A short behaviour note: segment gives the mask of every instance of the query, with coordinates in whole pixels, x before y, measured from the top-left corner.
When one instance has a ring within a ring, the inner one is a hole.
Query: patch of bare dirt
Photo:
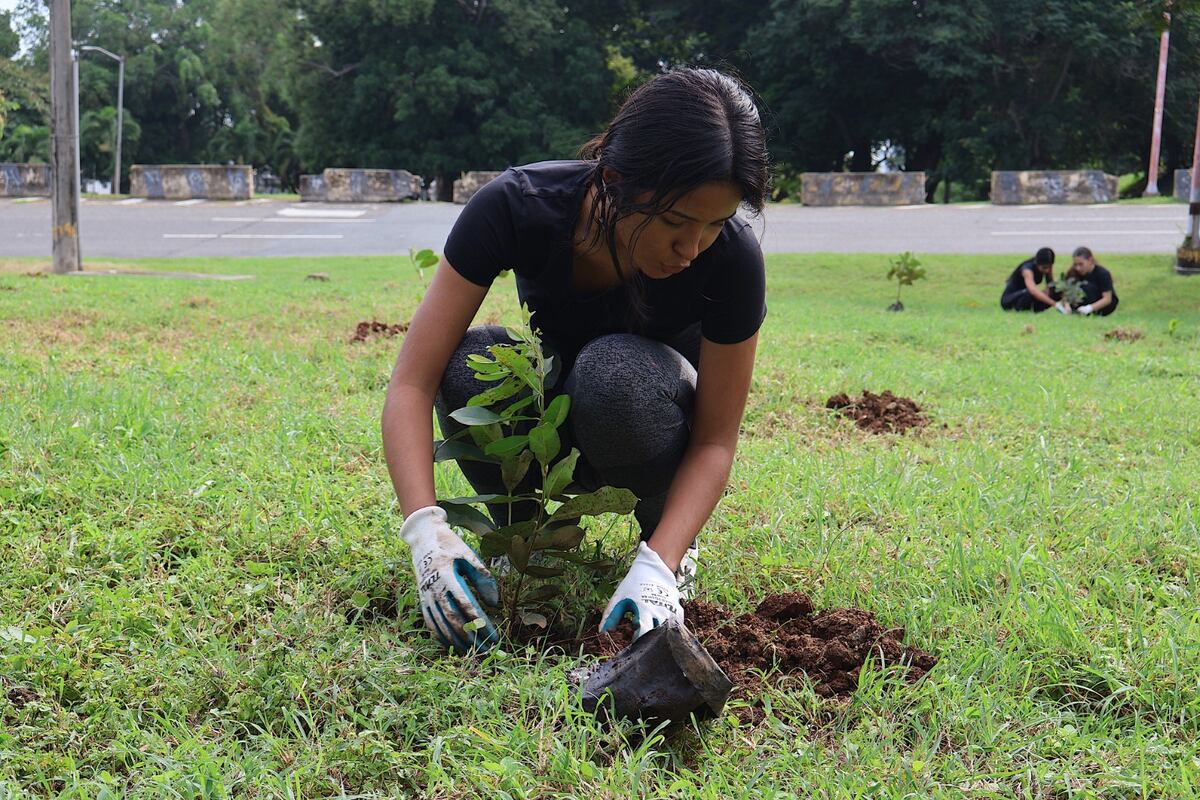
[[[683,603],[686,623],[735,686],[731,696],[747,702],[735,712],[743,722],[755,723],[764,717],[759,697],[764,689],[796,676],[807,676],[819,696],[830,699],[847,697],[856,690],[860,671],[867,661],[886,666],[902,665],[904,677],[912,685],[937,664],[936,656],[904,643],[904,629],[885,627],[870,611],[854,608],[838,608],[815,611],[809,596],[796,592],[765,597],[753,612],[737,615],[715,604],[697,600]],[[609,659],[632,643],[632,627],[625,625],[612,634],[597,634],[598,615],[584,627],[582,637],[559,630],[524,629],[516,632],[517,639]]]
[[[1116,328],[1105,333],[1104,338],[1111,341],[1134,342],[1143,338],[1144,334],[1141,330],[1135,329]]]
[[[373,336],[393,337],[408,330],[409,324],[405,323],[390,324],[377,321],[362,321],[357,324],[355,332],[349,341],[353,343],[362,342]]]
[[[901,433],[912,428],[922,428],[930,424],[921,407],[913,400],[895,395],[889,390],[878,395],[865,389],[861,397],[853,398],[843,393],[833,395],[826,402],[825,407],[854,421],[858,428],[869,433]]]

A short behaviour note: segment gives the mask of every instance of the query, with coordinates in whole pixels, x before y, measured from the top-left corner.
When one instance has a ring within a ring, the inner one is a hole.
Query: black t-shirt
[[[1024,278],[1022,274],[1023,271],[1028,271],[1032,273],[1034,283],[1038,284],[1042,282],[1045,275],[1038,269],[1034,260],[1029,259],[1018,266],[1009,277],[1004,292],[1006,294],[1021,290],[1026,288]]]
[[[764,261],[751,225],[736,216],[727,221],[717,239],[683,271],[664,279],[642,281],[649,318],[637,328],[630,323],[628,288],[622,285],[598,294],[580,295],[573,289],[572,240],[580,208],[587,190],[586,179],[591,163],[584,161],[551,161],[510,168],[482,188],[469,200],[453,227],[444,248],[445,258],[460,275],[479,286],[489,287],[502,269],[514,271],[519,298],[533,311],[533,326],[560,349],[569,364],[588,341],[609,333],[635,332],[653,339],[666,341],[698,322],[704,337],[716,343],[731,344],[747,340],[758,330],[766,314]]]
[[[1112,275],[1107,269],[1097,263],[1088,275],[1079,278],[1078,280],[1083,291],[1085,304],[1090,304],[1100,300],[1104,292],[1112,292],[1114,300],[1118,299],[1113,286]]]

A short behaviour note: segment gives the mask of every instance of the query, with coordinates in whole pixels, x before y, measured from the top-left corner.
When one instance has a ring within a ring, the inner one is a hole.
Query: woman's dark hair
[[[615,238],[617,220],[638,212],[648,217],[633,233],[634,243],[651,217],[662,213],[684,195],[710,182],[729,182],[739,187],[744,205],[757,214],[761,213],[770,187],[769,157],[759,113],[748,87],[735,78],[712,68],[682,68],[657,76],[631,93],[604,132],[583,145],[578,155],[593,162],[587,181],[596,191],[591,215],[584,227],[581,242],[594,246],[606,243],[620,277]],[[631,322],[645,322],[646,312],[639,270],[631,269]],[[620,177],[606,182],[604,172],[609,169]],[[648,193],[649,197],[638,203],[637,197]]]
[[[1055,262],[1055,253],[1053,249],[1047,247],[1043,247],[1038,250],[1035,255],[1035,264],[1040,265],[1053,265]]]
[[[1081,246],[1076,248],[1073,252],[1073,257],[1077,258],[1092,259],[1094,258],[1092,251],[1089,248]]]

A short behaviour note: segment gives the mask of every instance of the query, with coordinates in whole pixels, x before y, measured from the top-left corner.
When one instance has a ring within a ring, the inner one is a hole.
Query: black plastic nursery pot
[[[670,621],[644,635],[612,658],[594,667],[583,680],[582,703],[588,711],[601,714],[611,713],[620,718],[653,722],[685,722],[694,714],[698,721],[719,716],[733,687],[732,683],[692,632],[678,622]]]

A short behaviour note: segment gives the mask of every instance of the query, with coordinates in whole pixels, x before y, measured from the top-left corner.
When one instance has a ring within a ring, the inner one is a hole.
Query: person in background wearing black
[[[1115,291],[1111,273],[1101,265],[1097,264],[1091,250],[1086,247],[1079,247],[1073,251],[1073,264],[1066,274],[1066,278],[1078,281],[1084,293],[1084,302],[1073,307],[1074,314],[1089,315],[1107,316],[1117,309],[1119,300]]]
[[[1060,301],[1053,282],[1053,266],[1055,259],[1055,253],[1051,248],[1043,247],[1037,251],[1034,257],[1020,264],[1009,277],[1000,302],[1002,309],[1016,311],[1033,311],[1037,313],[1055,306],[1061,313],[1070,313],[1070,307]],[[1046,283],[1046,289],[1039,288],[1038,284],[1042,283],[1044,278]]]

